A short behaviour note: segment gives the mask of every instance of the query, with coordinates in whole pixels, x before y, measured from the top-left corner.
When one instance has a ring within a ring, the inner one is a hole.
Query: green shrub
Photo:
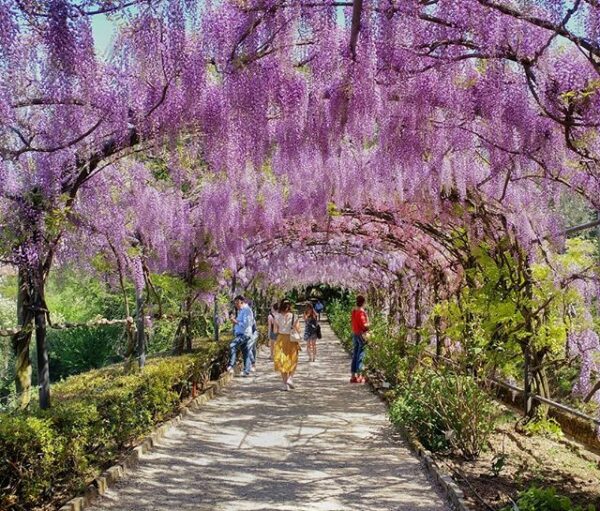
[[[182,399],[189,396],[193,385],[206,381],[214,364],[220,364],[226,356],[228,341],[225,337],[221,343],[206,342],[195,352],[176,357],[165,357],[149,359],[143,371],[125,375],[121,366],[111,366],[70,377],[52,386],[53,407],[47,411],[33,410],[29,416],[20,413],[0,415],[0,510],[17,510],[52,501],[52,494],[58,489],[73,490],[113,459],[118,451],[130,445],[151,429],[154,424],[163,421],[176,412]]]
[[[448,449],[449,444],[445,434],[445,425],[442,416],[433,409],[428,403],[428,393],[426,389],[426,382],[416,379],[411,384],[405,386],[393,403],[389,411],[392,422],[415,433],[423,445],[431,451],[442,451]]]
[[[173,348],[173,340],[177,331],[178,321],[174,320],[155,320],[149,332],[148,339],[148,353],[157,353],[169,351]]]
[[[390,414],[393,422],[414,432],[425,446],[432,451],[450,450],[468,459],[477,457],[485,445],[494,426],[494,408],[490,398],[479,387],[473,378],[448,372],[437,372],[432,369],[425,369],[414,373],[412,380],[400,386],[398,396],[391,407]]]
[[[595,511],[593,504],[586,507],[578,506],[574,506],[571,502],[569,498],[557,495],[555,488],[544,488],[532,487],[520,494],[515,506],[507,506],[501,511]]]
[[[350,310],[353,308],[349,301],[336,300],[327,305],[327,310],[328,318],[332,329],[341,341],[347,350],[352,347],[352,333],[350,321]]]
[[[58,436],[49,419],[20,415],[11,416],[7,415],[0,415],[0,476],[0,509],[10,509],[16,506],[27,506],[36,502],[51,489],[55,471],[65,452],[65,441]]]
[[[119,340],[122,336],[123,326],[104,326],[93,328],[76,328],[68,330],[48,330],[48,340],[50,360],[50,373],[55,381],[93,368],[100,368],[111,362],[115,362],[119,348]]]
[[[14,357],[11,344],[11,339],[8,337],[0,337],[0,398],[7,396],[14,392]],[[0,277],[0,329],[16,327],[16,301],[3,295],[2,288],[5,282],[5,278]]]
[[[541,436],[556,440],[562,438],[564,434],[559,423],[555,420],[551,418],[537,417],[527,423],[522,427],[525,433],[531,436]]]
[[[368,341],[368,348],[366,353],[365,364],[369,369],[378,373],[384,378],[384,380],[393,386],[397,385],[400,380],[404,379],[408,369],[409,359],[406,352],[406,345],[405,332],[401,332],[391,336],[383,317],[376,314],[372,321],[371,335]]]

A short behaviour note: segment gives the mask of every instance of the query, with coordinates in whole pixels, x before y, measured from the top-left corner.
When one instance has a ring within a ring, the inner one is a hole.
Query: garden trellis
[[[359,288],[366,284],[397,291],[397,282],[420,282],[420,302],[436,293],[441,301],[484,284],[471,276],[487,262],[482,250],[507,271],[499,285],[518,295],[524,338],[518,338],[526,354],[543,324],[543,314],[533,306],[532,264],[556,248],[542,242],[547,237],[559,244],[565,227],[550,207],[571,194],[581,196],[593,210],[599,209],[600,115],[600,6],[593,0],[531,2],[525,7],[513,1],[473,0],[423,2],[266,0],[230,1],[208,4],[186,0],[104,2],[99,0],[53,0],[45,3],[4,0],[0,1],[0,259],[19,268],[19,331],[13,338],[17,359],[17,391],[27,393],[30,343],[35,330],[42,406],[49,406],[45,289],[48,274],[56,265],[75,261],[87,268],[91,251],[102,252],[115,277],[132,278],[141,297],[145,270],[181,275],[192,288],[206,261],[223,287],[228,273],[238,274],[239,284],[254,281],[286,287],[319,281]],[[102,13],[118,18],[123,25],[107,62],[97,57],[90,19]],[[566,286],[579,283],[587,306],[592,307],[597,280],[593,270],[571,280],[566,274],[556,278]],[[515,334],[504,326],[494,331],[498,336]],[[268,248],[260,254],[253,249],[257,242]]]

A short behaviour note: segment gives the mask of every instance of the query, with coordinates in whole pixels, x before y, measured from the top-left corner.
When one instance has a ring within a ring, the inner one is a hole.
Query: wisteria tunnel
[[[589,0],[0,0],[0,510],[82,509],[107,490],[99,480],[144,438],[225,382],[236,331],[234,296],[246,296],[259,328],[258,358],[253,379],[238,380],[178,430],[187,439],[176,444],[174,432],[153,456],[189,457],[195,479],[170,486],[170,479],[136,479],[131,491],[126,478],[96,504],[102,509],[346,509],[600,510],[600,2]],[[317,361],[301,348],[297,388],[284,394],[265,390],[278,383],[269,350],[271,304],[285,300],[307,325],[306,304],[324,303]],[[239,436],[252,445],[254,484],[233,473],[225,435],[245,428],[224,418],[254,413],[254,426]],[[358,372],[341,349],[357,352],[350,318],[358,296],[366,298],[365,358]],[[310,416],[315,429],[313,452],[283,432],[300,417]],[[336,470],[361,456],[346,449],[367,442],[360,483]],[[279,465],[267,457],[277,445],[324,475],[317,477],[304,465]],[[138,477],[156,477],[158,459],[141,460]],[[349,459],[310,458],[333,445]],[[378,436],[390,423],[404,440],[385,442]],[[162,497],[151,496],[155,486],[165,484]],[[423,480],[404,476],[408,466]]]

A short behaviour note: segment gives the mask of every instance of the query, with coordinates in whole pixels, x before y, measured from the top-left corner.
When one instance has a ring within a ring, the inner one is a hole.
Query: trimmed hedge
[[[13,511],[33,509],[57,500],[84,487],[85,483],[114,460],[119,452],[130,446],[153,427],[176,413],[182,401],[191,395],[194,384],[203,386],[210,378],[211,374],[219,373],[226,363],[229,338],[217,343],[206,341],[199,350],[180,356],[149,359],[143,371],[125,376],[121,366],[113,366],[76,375],[54,385],[52,389],[53,407],[47,411],[36,410],[25,413],[0,414],[0,509]]]

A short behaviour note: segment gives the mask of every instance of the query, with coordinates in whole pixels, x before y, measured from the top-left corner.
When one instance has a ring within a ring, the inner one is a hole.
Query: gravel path
[[[385,510],[447,510],[446,505],[424,473],[419,463],[389,425],[383,403],[364,386],[348,384],[349,359],[327,324],[323,324],[323,338],[320,342],[317,362],[308,364],[306,351],[301,352],[295,390],[283,393],[278,375],[274,373],[266,351],[260,352],[256,376],[237,379],[219,396],[183,419],[178,428],[173,428],[151,453],[144,455],[136,472],[120,482],[97,501],[94,510],[211,510],[287,510],[291,511],[350,510],[372,511]]]

